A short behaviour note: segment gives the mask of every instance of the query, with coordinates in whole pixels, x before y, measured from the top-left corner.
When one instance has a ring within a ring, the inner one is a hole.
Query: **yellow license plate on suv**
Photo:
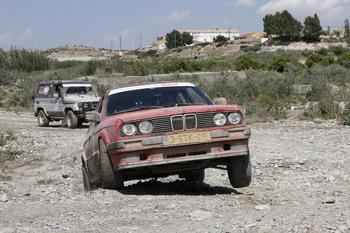
[[[209,132],[198,132],[194,133],[187,133],[172,135],[168,135],[168,144],[170,145],[185,144],[201,142],[209,141],[211,138],[211,136]]]

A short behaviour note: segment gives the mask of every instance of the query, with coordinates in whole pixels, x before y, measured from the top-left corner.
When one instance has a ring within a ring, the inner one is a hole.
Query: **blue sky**
[[[110,48],[112,40],[115,49],[119,48],[119,36],[122,35],[122,44],[124,49],[131,49],[139,47],[141,41],[144,47],[154,41],[156,37],[176,28],[190,29],[195,28],[235,28],[244,33],[263,30],[262,18],[265,14],[287,9],[302,22],[305,16],[312,15],[317,12],[323,25],[342,26],[345,18],[350,18],[350,0],[219,0],[213,1],[201,0],[104,0],[0,0],[0,48],[8,50],[12,44],[20,48],[41,49],[51,48],[68,44],[81,44],[89,46]]]

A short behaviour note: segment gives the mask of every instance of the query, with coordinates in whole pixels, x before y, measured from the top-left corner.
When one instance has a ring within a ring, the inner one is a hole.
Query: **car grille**
[[[153,133],[161,133],[174,131],[176,132],[178,131],[191,130],[203,128],[216,127],[213,121],[213,117],[217,112],[206,112],[204,113],[190,114],[169,116],[156,118],[145,119],[143,120],[148,120],[152,122],[154,126]],[[129,122],[137,125],[142,121],[138,121],[134,122]],[[223,112],[226,116],[233,111],[229,112]],[[226,122],[227,126],[230,123]],[[141,134],[139,131],[137,134]]]

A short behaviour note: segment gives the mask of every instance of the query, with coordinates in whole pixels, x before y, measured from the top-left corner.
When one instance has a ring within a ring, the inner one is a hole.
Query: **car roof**
[[[159,88],[166,87],[194,87],[196,86],[192,83],[188,82],[166,82],[164,83],[151,83],[140,85],[135,85],[123,87],[116,88],[109,91],[108,95],[112,95],[118,93],[119,93],[136,90],[147,89]]]
[[[77,80],[49,80],[45,81],[40,81],[39,84],[90,84],[90,82]]]

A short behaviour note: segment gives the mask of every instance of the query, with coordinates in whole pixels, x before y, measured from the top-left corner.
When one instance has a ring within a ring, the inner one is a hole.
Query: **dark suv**
[[[37,88],[34,103],[34,111],[35,115],[38,119],[39,126],[44,127],[48,126],[50,122],[62,120],[63,125],[65,125],[69,128],[75,128],[79,126],[84,122],[87,122],[84,114],[88,111],[94,110],[97,106],[100,99],[91,83],[82,81],[73,81],[71,80],[67,81],[62,80],[58,81],[46,81],[40,82]]]

